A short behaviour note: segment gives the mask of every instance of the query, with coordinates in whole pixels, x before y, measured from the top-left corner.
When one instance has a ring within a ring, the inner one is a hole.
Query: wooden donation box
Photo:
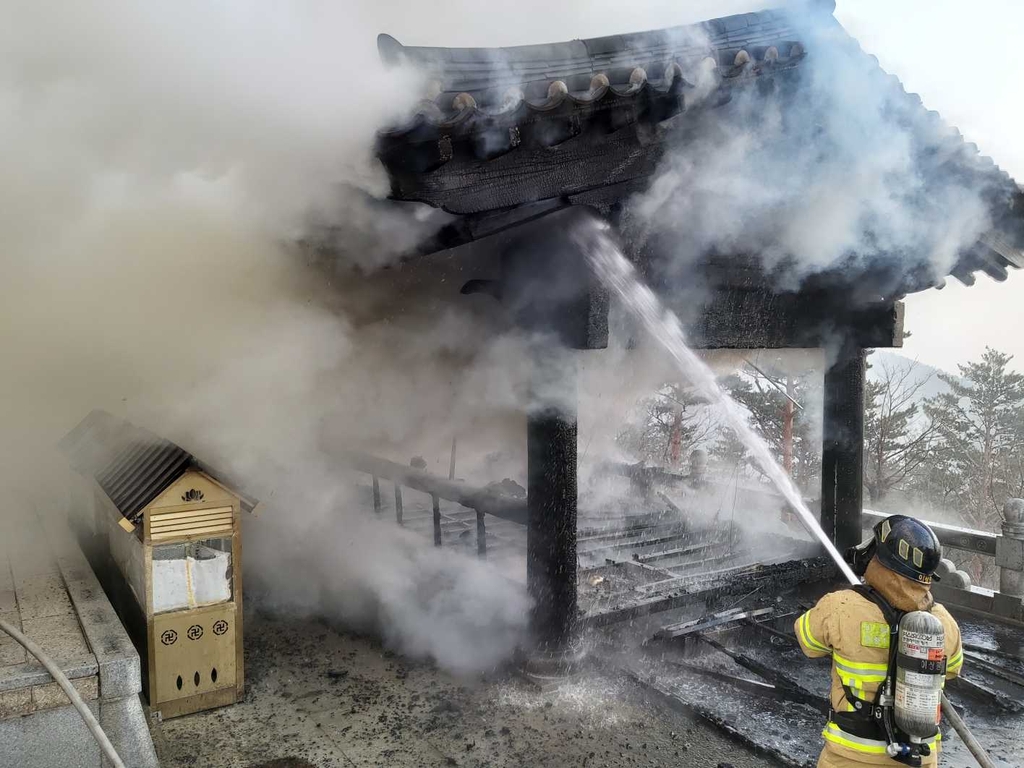
[[[94,411],[63,439],[61,447],[78,473],[91,482],[94,523],[93,539],[103,565],[101,579],[142,658],[143,686],[153,713],[168,718],[235,703],[244,692],[243,658],[241,543],[240,515],[243,509],[250,512],[255,505],[217,479],[210,470],[179,446],[102,411]]]

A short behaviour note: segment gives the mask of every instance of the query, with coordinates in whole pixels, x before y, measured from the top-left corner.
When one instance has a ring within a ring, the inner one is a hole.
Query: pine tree
[[[716,426],[713,416],[704,405],[704,401],[686,387],[671,382],[663,385],[654,396],[643,400],[638,404],[638,417],[617,435],[617,442],[636,457],[659,465],[670,466],[678,465],[682,459],[688,456],[692,449],[705,442],[714,434]]]
[[[921,419],[921,408],[918,402],[920,392],[931,376],[918,376],[916,362],[899,367],[883,363],[880,367],[880,375],[866,384],[865,411],[864,482],[871,502],[878,505],[890,492],[901,487],[930,457],[935,430],[934,426]]]
[[[925,408],[939,439],[930,456],[930,470],[924,478],[926,488],[934,500],[956,508],[970,526],[984,530],[996,530],[1001,517],[1000,512],[1006,498],[1024,493],[1024,469],[1021,456],[1024,434],[1024,375],[1007,370],[1012,357],[987,347],[981,360],[958,366],[960,376],[939,375],[950,391],[927,400]]]
[[[805,492],[815,491],[820,476],[821,458],[820,436],[812,415],[802,404],[811,399],[808,395],[813,387],[821,385],[811,374],[797,375],[782,370],[767,368],[741,376],[737,375],[725,380],[724,384],[732,397],[749,411],[752,424],[769,445],[780,465],[789,466],[792,479]]]

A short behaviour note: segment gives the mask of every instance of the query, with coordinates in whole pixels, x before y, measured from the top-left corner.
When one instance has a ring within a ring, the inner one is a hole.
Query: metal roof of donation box
[[[137,523],[145,509],[164,493],[189,470],[197,470],[219,484],[223,484],[221,477],[183,448],[168,440],[101,410],[94,410],[60,441],[59,448],[66,456],[72,468],[80,474],[93,478],[124,518],[133,524]],[[252,512],[259,504],[235,489],[225,489],[239,498],[242,511]]]

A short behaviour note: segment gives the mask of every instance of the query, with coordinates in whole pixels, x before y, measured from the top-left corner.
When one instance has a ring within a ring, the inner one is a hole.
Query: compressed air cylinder
[[[894,714],[897,726],[908,735],[917,739],[925,739],[937,735],[943,683],[945,673],[944,628],[939,619],[927,612],[917,611],[906,614],[900,623],[896,672]]]

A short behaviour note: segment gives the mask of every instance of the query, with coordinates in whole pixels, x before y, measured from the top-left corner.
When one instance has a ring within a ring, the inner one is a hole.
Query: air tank
[[[915,740],[929,739],[937,734],[940,716],[941,698],[945,671],[944,629],[940,620],[928,612],[916,611],[905,615],[900,623],[896,669],[894,713],[897,726]]]

